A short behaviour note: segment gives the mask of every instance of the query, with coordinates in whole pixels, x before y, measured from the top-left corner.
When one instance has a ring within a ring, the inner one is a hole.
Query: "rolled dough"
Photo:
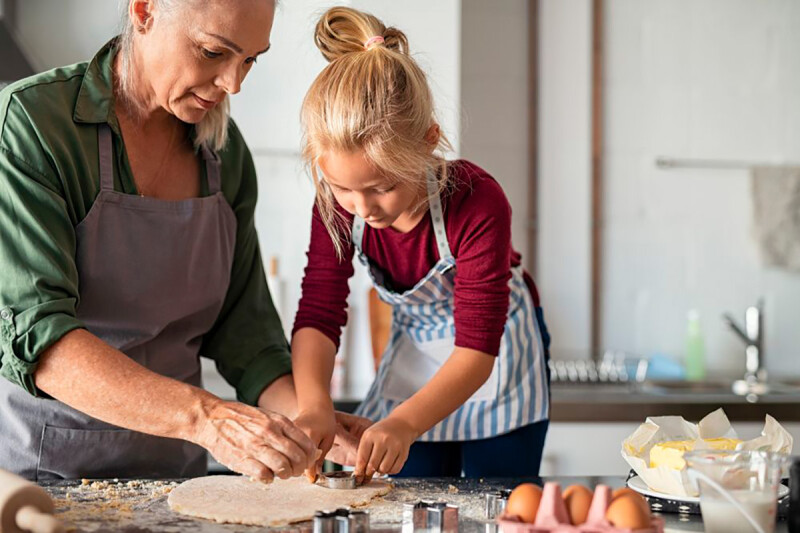
[[[173,511],[190,516],[213,520],[218,522],[265,526],[275,526],[310,520],[317,510],[334,510],[341,507],[361,507],[367,505],[372,499],[388,493],[392,487],[388,482],[374,480],[367,485],[351,490],[330,489],[309,483],[305,477],[297,477],[286,480],[277,479],[271,484],[255,482],[246,477],[221,475],[195,478],[182,483],[169,494],[168,505]]]

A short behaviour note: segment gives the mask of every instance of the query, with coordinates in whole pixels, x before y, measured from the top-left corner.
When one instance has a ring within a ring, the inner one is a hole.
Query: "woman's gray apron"
[[[153,372],[201,387],[199,351],[203,335],[211,329],[220,311],[229,285],[237,227],[236,217],[220,190],[220,161],[207,148],[203,150],[209,196],[172,202],[114,191],[112,133],[105,123],[98,129],[101,191],[85,219],[76,228],[80,300],[76,314],[90,332]],[[35,398],[10,381],[0,379],[0,467],[29,479],[135,477],[182,477],[202,475],[206,472],[206,453],[202,448],[181,440],[156,437],[106,424],[52,399]]]

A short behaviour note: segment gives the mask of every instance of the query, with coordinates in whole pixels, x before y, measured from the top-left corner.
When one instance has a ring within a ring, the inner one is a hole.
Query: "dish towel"
[[[763,261],[767,265],[800,272],[800,167],[791,167],[771,166],[771,167],[753,167],[751,179],[754,213],[755,234],[760,248]]]

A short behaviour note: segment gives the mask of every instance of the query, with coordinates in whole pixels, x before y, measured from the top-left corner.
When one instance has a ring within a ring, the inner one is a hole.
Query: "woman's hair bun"
[[[379,36],[383,38],[384,42],[372,46],[381,46],[404,54],[408,54],[408,43],[405,34],[401,31],[392,27],[387,28],[380,20],[372,15],[347,7],[340,6],[328,9],[321,17],[316,26],[315,33],[315,43],[327,61],[331,62],[347,54],[367,51],[364,44],[372,37]]]

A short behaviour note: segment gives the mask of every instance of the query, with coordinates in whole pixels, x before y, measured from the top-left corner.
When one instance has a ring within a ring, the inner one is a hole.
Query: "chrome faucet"
[[[764,352],[763,345],[764,341],[763,324],[763,300],[759,300],[756,306],[748,307],[745,313],[744,330],[738,325],[730,314],[724,314],[723,319],[727,324],[745,343],[745,372],[744,379],[736,381],[733,386],[734,392],[741,394],[763,394],[767,392],[767,372],[764,366]]]

